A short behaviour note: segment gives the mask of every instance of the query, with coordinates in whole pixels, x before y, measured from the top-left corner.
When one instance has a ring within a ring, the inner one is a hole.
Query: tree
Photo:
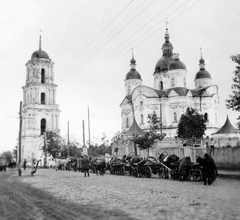
[[[137,144],[138,144],[139,149],[143,150],[147,150],[147,159],[149,156],[149,152],[150,148],[152,148],[154,143],[155,143],[162,140],[166,134],[164,134],[158,133],[160,126],[159,119],[156,114],[152,114],[154,115],[149,116],[149,120],[148,122],[150,125],[150,130],[146,132],[144,136],[139,136],[134,139],[134,143]]]
[[[203,136],[205,132],[206,128],[206,121],[203,116],[204,115],[199,114],[195,109],[187,107],[186,113],[181,116],[180,121],[178,125],[177,133],[178,137],[184,140],[185,141],[189,141],[194,143],[197,139],[201,139]]]
[[[59,134],[59,132],[50,130],[46,132],[46,140],[47,146],[44,145],[43,147],[43,151],[48,153],[54,157],[52,158],[55,158],[59,156],[59,154],[62,150],[62,138]]]
[[[235,55],[237,56],[232,56],[230,57],[234,63],[237,63],[236,70],[233,72],[234,74],[232,88],[233,95],[229,95],[229,99],[226,100],[226,104],[227,108],[231,109],[235,111],[240,111],[240,54]],[[239,121],[237,124],[239,131],[240,129],[240,115],[237,119]]]
[[[8,163],[12,162],[13,158],[12,152],[10,151],[5,151],[7,152],[4,152],[0,155],[3,156],[6,158],[6,163]]]

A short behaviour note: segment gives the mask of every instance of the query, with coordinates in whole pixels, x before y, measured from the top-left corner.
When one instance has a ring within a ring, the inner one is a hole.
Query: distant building
[[[47,53],[41,49],[41,37],[40,35],[39,44],[39,50],[35,51],[32,55],[30,60],[26,64],[26,82],[23,87],[23,101],[22,114],[23,118],[22,129],[22,150],[21,154],[23,159],[27,159],[27,161],[31,161],[34,158],[40,159],[40,157],[43,157],[42,150],[44,143],[43,136],[45,131],[50,130],[59,131],[59,118],[60,114],[59,105],[56,104],[56,90],[57,86],[54,82],[54,64]]]
[[[205,134],[209,136],[214,133],[219,129],[218,118],[218,107],[219,103],[218,86],[212,84],[212,79],[210,73],[205,68],[205,62],[201,55],[199,62],[199,70],[196,70],[194,81],[195,81],[195,88],[189,90],[186,85],[187,71],[186,65],[179,59],[179,53],[173,53],[173,46],[170,42],[170,37],[167,29],[166,28],[165,41],[162,46],[162,57],[157,61],[153,75],[153,88],[142,85],[142,79],[140,74],[136,69],[136,61],[133,55],[130,64],[130,70],[127,74],[125,80],[125,96],[120,105],[121,109],[122,127],[122,134],[124,135],[130,128],[133,122],[133,112],[134,110],[135,119],[140,128],[143,130],[149,129],[148,117],[154,114],[161,118],[161,122],[162,132],[166,134],[166,137],[172,138],[176,136],[177,128],[181,115],[186,112],[187,107],[191,107],[195,109],[204,116],[207,121],[207,129]],[[192,72],[190,76],[194,76]]]
[[[233,126],[229,120],[228,116],[225,123],[216,133],[212,134],[212,137],[210,142],[210,146],[219,148],[222,147],[234,147],[238,146],[239,148],[240,140],[240,134],[237,129]]]

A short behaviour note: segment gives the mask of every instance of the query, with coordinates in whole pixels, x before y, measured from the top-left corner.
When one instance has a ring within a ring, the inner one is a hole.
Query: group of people
[[[203,158],[197,157],[197,162],[198,162],[200,167],[202,167],[202,175],[204,183],[204,185],[211,185],[218,175],[218,173],[216,165],[212,157],[207,153],[205,153]],[[181,180],[186,180],[189,174],[189,169],[191,162],[191,158],[188,156],[181,160],[178,171],[180,181]]]

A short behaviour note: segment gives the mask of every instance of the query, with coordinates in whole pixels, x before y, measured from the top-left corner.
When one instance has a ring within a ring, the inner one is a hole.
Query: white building
[[[26,64],[26,82],[23,87],[23,99],[22,114],[23,118],[22,129],[22,142],[21,161],[26,158],[28,162],[34,158],[39,159],[43,156],[42,152],[42,148],[44,144],[43,137],[44,132],[49,129],[55,131],[59,130],[59,116],[60,114],[59,105],[56,104],[56,90],[57,86],[54,82],[54,64],[47,53],[41,49],[41,37],[40,35],[39,46],[39,50],[35,51],[32,55],[30,60]]]
[[[127,74],[125,80],[125,97],[120,105],[121,109],[122,123],[122,132],[123,134],[127,132],[133,123],[133,114],[132,109],[134,109],[135,119],[141,129],[145,130],[149,128],[148,120],[148,116],[155,113],[159,117],[161,117],[162,131],[164,133],[169,137],[175,137],[180,117],[186,112],[187,107],[195,108],[199,113],[203,114],[207,122],[207,129],[205,134],[209,136],[217,131],[219,127],[218,120],[218,109],[219,101],[218,88],[216,85],[212,85],[212,79],[210,73],[205,68],[205,62],[201,55],[199,63],[199,70],[196,69],[195,82],[195,88],[189,90],[186,85],[187,71],[186,65],[179,59],[179,54],[173,52],[173,45],[170,43],[168,29],[166,29],[165,37],[165,41],[162,47],[162,57],[157,61],[153,75],[153,88],[142,85],[142,79],[140,74],[136,69],[136,61],[133,56],[130,62],[130,70]]]

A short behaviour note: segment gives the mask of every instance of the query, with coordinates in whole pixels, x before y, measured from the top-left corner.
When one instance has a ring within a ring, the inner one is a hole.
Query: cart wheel
[[[195,169],[197,170],[194,170],[193,176],[193,180],[196,181],[200,181],[202,178],[202,173],[200,169]]]
[[[162,178],[164,177],[164,168],[165,167],[161,166],[158,173],[159,177]]]
[[[152,170],[151,167],[147,166],[145,171],[145,175],[147,178],[151,178],[152,174]]]

